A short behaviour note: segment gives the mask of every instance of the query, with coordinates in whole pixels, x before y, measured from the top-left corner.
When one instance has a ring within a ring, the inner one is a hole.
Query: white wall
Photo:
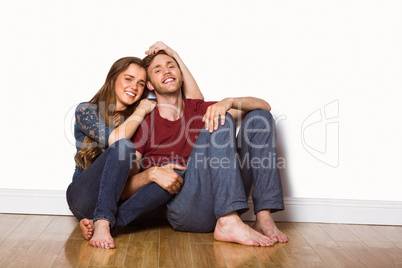
[[[286,169],[282,171],[286,197],[398,201],[402,201],[400,165],[402,161],[401,91],[402,87],[402,7],[400,1],[264,1],[106,1],[20,1],[3,1],[0,5],[0,97],[1,128],[0,188],[16,189],[65,190],[71,180],[74,166],[73,162],[72,109],[80,102],[89,100],[101,86],[112,63],[120,57],[131,55],[143,57],[147,46],[161,39],[178,51],[196,78],[207,100],[218,100],[227,96],[255,96],[267,100],[273,107],[273,113],[277,118],[280,153],[286,158]]]

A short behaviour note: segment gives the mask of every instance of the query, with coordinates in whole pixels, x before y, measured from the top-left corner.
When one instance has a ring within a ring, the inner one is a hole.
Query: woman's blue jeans
[[[132,221],[147,213],[152,211],[160,207],[171,199],[172,195],[158,185],[154,183],[149,184],[143,187],[120,205],[118,205],[119,200],[127,180],[132,164],[135,159],[135,149],[133,143],[127,139],[121,139],[113,144],[95,160],[93,164],[74,180],[69,186],[67,190],[67,201],[70,209],[75,217],[79,220],[86,218],[95,220],[102,219],[110,222],[111,227],[118,228],[126,226]]]

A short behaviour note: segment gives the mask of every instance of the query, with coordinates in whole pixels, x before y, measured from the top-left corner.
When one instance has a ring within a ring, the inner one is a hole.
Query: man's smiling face
[[[149,89],[154,90],[161,95],[174,93],[181,89],[182,83],[182,75],[178,65],[174,59],[169,56],[162,54],[156,56],[153,60],[151,64],[148,68],[148,74],[149,78],[148,87]]]

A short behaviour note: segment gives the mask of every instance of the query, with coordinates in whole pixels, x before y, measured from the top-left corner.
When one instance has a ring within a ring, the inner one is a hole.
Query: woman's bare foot
[[[286,234],[282,233],[276,226],[272,218],[269,210],[263,210],[259,212],[258,212],[256,216],[256,220],[254,224],[253,229],[268,237],[273,241],[282,243],[287,242],[289,240]]]
[[[86,218],[85,218],[80,221],[80,228],[82,232],[82,236],[83,236],[85,240],[90,240],[92,238],[93,232],[93,221]]]
[[[236,212],[231,212],[219,218],[216,225],[214,233],[214,238],[219,241],[232,242],[238,243],[243,245],[258,246],[272,246],[275,242],[269,238],[254,230],[250,227],[244,223],[242,221]]]
[[[91,246],[109,249],[110,248],[115,248],[114,240],[111,235],[110,232],[110,223],[106,220],[97,220],[94,224],[94,233],[92,237],[89,242]]]

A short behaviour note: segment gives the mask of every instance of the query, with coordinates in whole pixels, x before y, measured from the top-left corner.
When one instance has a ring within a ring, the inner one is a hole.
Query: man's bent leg
[[[235,137],[235,122],[231,116],[227,114],[225,126],[219,126],[219,129],[211,134],[204,129],[201,131],[190,155],[184,180],[185,182],[180,192],[168,205],[168,219],[175,230],[198,232],[210,232],[214,230],[217,218],[234,211],[243,210],[248,210],[247,200],[244,194],[244,190],[235,155],[236,150]]]
[[[271,216],[271,212],[279,211],[284,209],[282,189],[276,152],[275,129],[275,123],[270,111],[256,110],[249,113],[243,122],[239,133],[238,142],[239,162],[246,191],[246,195],[249,196],[251,187],[254,183],[253,197],[254,207],[254,211],[257,217],[254,227],[256,230],[266,235],[275,241],[284,242],[288,241],[288,237],[278,230]]]
[[[168,206],[168,219],[176,230],[200,232],[212,231],[215,224],[214,236],[217,240],[255,246],[272,246],[274,242],[264,235],[244,224],[237,213],[248,209],[247,200],[244,190],[236,157],[235,140],[235,123],[231,115],[227,114],[225,126],[220,126],[218,130],[212,134],[204,130],[200,134],[196,144],[193,149],[185,178],[185,182],[180,193],[176,197]]]
[[[237,143],[238,141],[239,164],[247,196],[248,198],[252,185],[254,185],[253,194],[254,212],[256,213],[263,209],[270,209],[272,212],[284,209],[282,189],[281,181],[280,177],[276,152],[275,133],[275,122],[270,112],[263,110],[255,110],[249,112],[242,123],[239,133]]]

